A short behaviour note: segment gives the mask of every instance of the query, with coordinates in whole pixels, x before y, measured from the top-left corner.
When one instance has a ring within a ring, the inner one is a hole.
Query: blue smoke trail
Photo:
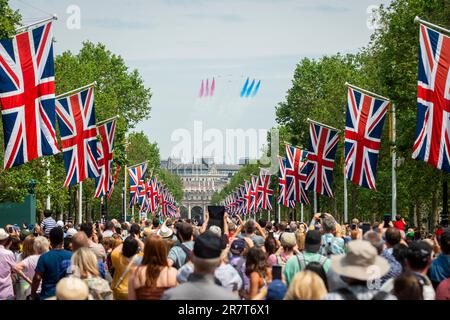
[[[255,79],[253,79],[253,80],[248,88],[246,93],[245,96],[245,97],[249,97],[251,92],[253,88],[255,83]]]
[[[261,80],[259,80],[256,85],[254,91],[253,91],[251,96],[254,97],[257,93],[259,89],[261,82]]]
[[[248,84],[249,82],[249,78],[247,78],[245,83],[241,91],[240,96],[240,97],[244,97],[245,93],[246,93]]]

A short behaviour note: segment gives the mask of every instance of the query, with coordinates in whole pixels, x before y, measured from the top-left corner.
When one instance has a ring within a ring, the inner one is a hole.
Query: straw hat
[[[157,235],[162,237],[163,238],[170,238],[173,234],[173,230],[169,228],[165,225],[164,225],[157,231]]]
[[[389,272],[390,266],[386,259],[378,255],[376,249],[367,240],[354,240],[348,243],[349,252],[345,255],[333,255],[331,258],[331,268],[338,274],[350,278],[364,281],[374,278],[374,274],[377,277],[381,277]]]

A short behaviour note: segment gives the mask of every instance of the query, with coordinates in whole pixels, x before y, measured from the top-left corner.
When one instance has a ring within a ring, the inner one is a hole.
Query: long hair
[[[248,250],[246,264],[246,275],[249,276],[253,272],[257,272],[261,277],[265,277],[267,270],[268,265],[267,262],[267,256],[265,252],[261,249],[256,247],[253,247]]]
[[[167,248],[164,242],[160,237],[155,236],[151,236],[145,240],[144,253],[141,265],[146,267],[146,286],[152,287],[156,287],[156,283],[161,271],[164,267],[168,267],[167,254]]]
[[[73,254],[71,259],[72,267],[75,272],[79,272],[78,276],[82,279],[87,278],[90,276],[98,277],[99,275],[98,264],[96,256],[90,248],[83,247],[76,250]]]
[[[296,274],[293,279],[291,283],[285,296],[285,300],[320,300],[327,294],[327,290],[324,283],[322,279],[319,275],[312,271],[308,270],[304,270]]]
[[[35,250],[34,249],[34,245],[35,237],[32,235],[28,235],[24,240],[22,244],[22,260],[29,256],[36,254]]]

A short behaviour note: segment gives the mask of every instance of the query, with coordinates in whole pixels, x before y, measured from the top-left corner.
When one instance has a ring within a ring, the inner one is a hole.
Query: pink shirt
[[[15,256],[13,252],[4,248],[4,246],[0,245],[0,300],[4,300],[10,297],[14,297],[13,285],[12,283],[11,272],[16,262],[15,260]]]

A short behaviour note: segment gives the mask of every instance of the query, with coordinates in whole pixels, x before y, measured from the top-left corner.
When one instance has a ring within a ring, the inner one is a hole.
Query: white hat
[[[66,237],[73,237],[77,232],[78,231],[74,228],[69,228],[66,233]]]
[[[0,228],[0,241],[3,240],[7,239],[9,236],[9,234],[4,230],[6,229]]]
[[[64,228],[64,222],[62,220],[58,220],[56,223],[56,225],[62,228]]]
[[[163,238],[169,238],[171,237],[173,233],[172,229],[168,228],[168,227],[164,225],[157,231],[157,235],[162,237]]]

